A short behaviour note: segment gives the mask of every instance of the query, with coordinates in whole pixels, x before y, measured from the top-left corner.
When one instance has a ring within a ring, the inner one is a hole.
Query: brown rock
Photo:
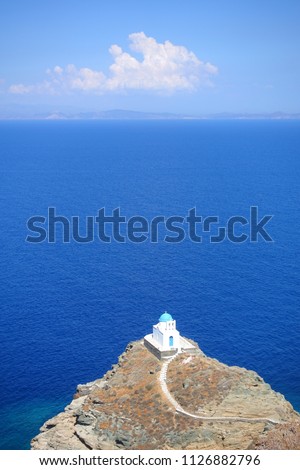
[[[129,344],[117,364],[100,379],[78,387],[74,400],[66,407],[65,411],[45,423],[41,429],[41,433],[32,440],[32,449],[205,449],[299,449],[299,435],[300,417],[282,395],[275,392],[255,372],[237,367],[230,367],[204,355],[199,348],[193,354],[189,353],[180,354],[168,365],[167,386],[173,397],[184,410],[194,415],[202,416],[201,420],[178,413],[163,393],[159,380],[159,376],[162,363],[147,350],[141,340]],[[225,417],[228,421],[207,421],[202,418],[221,417]],[[247,420],[242,422],[231,419],[233,416]],[[282,423],[273,425],[268,419]]]

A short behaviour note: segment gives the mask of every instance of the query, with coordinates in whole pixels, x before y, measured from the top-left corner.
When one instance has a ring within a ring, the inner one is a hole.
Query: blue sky
[[[198,114],[224,112],[300,112],[300,30],[299,26],[300,4],[298,0],[277,1],[203,0],[173,1],[99,0],[10,0],[0,5],[0,105],[3,112],[14,112],[20,109],[30,109],[35,112],[103,110],[116,108],[146,111]]]

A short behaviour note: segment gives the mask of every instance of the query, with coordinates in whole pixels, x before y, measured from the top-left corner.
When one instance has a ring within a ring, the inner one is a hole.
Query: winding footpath
[[[169,359],[163,362],[159,377],[159,381],[162,390],[165,396],[175,409],[176,412],[183,415],[196,419],[213,422],[213,421],[218,422],[246,422],[261,423],[280,424],[283,422],[274,420],[270,418],[257,418],[233,416],[215,416],[211,417],[199,415],[192,414],[184,410],[180,405],[175,399],[170,392],[167,385],[167,376],[168,368],[171,362],[177,357],[179,353],[177,353]]]

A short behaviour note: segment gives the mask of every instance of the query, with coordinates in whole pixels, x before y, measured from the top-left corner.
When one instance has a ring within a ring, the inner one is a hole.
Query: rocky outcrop
[[[161,373],[162,363],[146,349],[141,340],[129,344],[116,365],[99,380],[79,386],[73,400],[64,411],[48,421],[41,427],[41,433],[32,440],[32,449],[220,449],[252,449],[256,448],[281,449],[299,449],[300,437],[300,417],[282,395],[273,391],[255,372],[238,367],[230,367],[204,355],[198,347],[193,353],[181,353],[169,363],[165,373]]]

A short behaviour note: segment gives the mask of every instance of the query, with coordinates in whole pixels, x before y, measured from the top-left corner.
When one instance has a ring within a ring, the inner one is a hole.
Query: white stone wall
[[[161,346],[163,346],[163,334],[158,328],[156,324],[154,327],[153,325],[153,339]]]

